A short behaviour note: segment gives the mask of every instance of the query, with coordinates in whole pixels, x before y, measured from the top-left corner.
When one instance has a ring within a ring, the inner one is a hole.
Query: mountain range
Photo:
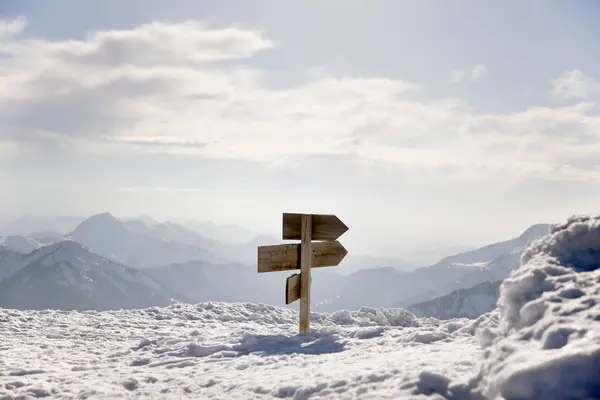
[[[7,234],[5,247],[24,252],[30,251],[42,245],[54,243],[65,239],[77,241],[96,253],[126,265],[138,268],[148,268],[192,261],[201,261],[219,264],[228,263],[255,264],[258,246],[283,243],[281,239],[256,233],[234,225],[220,225],[210,222],[200,222],[188,219],[160,222],[148,216],[131,219],[120,219],[106,212],[86,218],[67,217],[43,218],[25,217],[7,224],[1,231]],[[349,274],[365,268],[391,267],[401,270],[410,270],[419,267],[412,262],[390,257],[385,258],[350,254],[343,261],[343,267],[337,270],[342,274]],[[19,228],[19,223],[23,223],[25,227],[34,228],[31,233],[25,233],[25,228]],[[72,229],[61,233],[60,229],[76,222]],[[233,237],[228,240],[222,240],[228,233]],[[0,235],[0,247],[3,239]]]
[[[38,308],[53,304],[64,307],[68,304],[91,308],[103,308],[121,305],[126,308],[141,304],[164,304],[172,299],[195,302],[211,300],[260,302],[277,305],[284,304],[285,278],[291,274],[283,272],[258,274],[256,270],[257,245],[278,243],[274,238],[258,236],[247,243],[223,242],[203,235],[174,221],[159,223],[150,218],[121,220],[108,213],[101,213],[83,220],[69,232],[61,235],[48,226],[46,231],[32,235],[0,237],[0,306],[24,306]],[[370,267],[345,274],[339,273],[347,259],[337,268],[321,268],[313,273],[312,296],[313,311],[335,311],[341,309],[357,309],[363,306],[390,306],[407,308],[448,294],[455,291],[476,286],[484,282],[500,281],[519,265],[520,254],[528,242],[547,233],[549,225],[539,224],[531,227],[515,238],[444,258],[431,266],[406,270],[390,265],[395,261],[363,257]],[[64,277],[80,276],[82,282],[94,279],[95,289],[87,292]],[[69,293],[54,302],[48,297],[53,293]],[[20,293],[32,293],[28,286],[45,295],[29,296]],[[129,288],[130,297],[118,288]],[[86,293],[79,297],[75,294],[79,289]],[[120,274],[101,271],[129,271]],[[104,292],[113,300],[101,298]],[[442,306],[439,316],[447,313]],[[54,268],[40,268],[51,263]],[[94,268],[101,268],[97,276]],[[78,300],[69,304],[69,299]]]
[[[26,254],[9,251],[0,252],[0,306],[7,308],[48,309],[77,309],[82,310],[91,309],[142,308],[157,305],[167,305],[175,301],[188,301],[185,297],[172,291],[163,284],[153,279],[137,269],[122,265],[93,253],[77,242],[71,241],[63,241],[45,246]]]

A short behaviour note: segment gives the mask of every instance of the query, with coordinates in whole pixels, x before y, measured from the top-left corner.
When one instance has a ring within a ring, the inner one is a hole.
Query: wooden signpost
[[[300,270],[300,273],[294,274],[287,278],[286,285],[286,305],[300,299],[300,316],[299,327],[300,333],[308,332],[310,328],[310,299],[311,269],[315,268],[337,266],[347,254],[346,250],[337,239],[349,229],[336,215],[318,214],[305,214],[283,213],[282,239],[286,240],[300,240],[300,244],[288,244],[258,247],[258,273],[293,270]],[[312,243],[313,240],[322,241]]]

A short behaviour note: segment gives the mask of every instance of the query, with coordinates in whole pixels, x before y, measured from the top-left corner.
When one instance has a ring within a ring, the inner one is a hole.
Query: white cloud
[[[453,173],[463,178],[484,179],[490,176],[543,177],[554,179],[599,179],[599,172],[572,165],[575,160],[600,154],[600,118],[588,104],[559,108],[535,107],[512,114],[478,114],[468,105],[457,99],[419,100],[419,85],[389,78],[335,77],[320,70],[308,71],[309,82],[290,88],[276,89],[264,84],[269,78],[268,72],[249,67],[246,61],[258,52],[273,49],[275,42],[260,32],[238,28],[210,29],[197,22],[147,24],[125,31],[107,31],[90,34],[84,40],[54,41],[18,38],[22,28],[16,21],[3,21],[0,29],[12,34],[3,36],[2,51],[9,55],[0,68],[0,140],[28,148],[34,143],[60,144],[81,152],[148,152],[191,153],[206,157],[238,159],[274,163],[298,162],[310,155],[350,155],[358,159],[389,163],[411,171],[432,171],[441,175]],[[455,73],[454,81],[480,79],[486,72],[482,64]]]
[[[448,80],[449,83],[454,84],[459,83],[465,80],[470,78],[473,82],[477,81],[485,75],[486,69],[485,65],[481,64],[477,64],[467,70],[461,69],[452,71],[450,76]]]
[[[478,80],[482,77],[483,77],[486,71],[486,67],[482,64],[476,64],[471,70],[471,77],[474,81]]]
[[[23,17],[11,20],[0,20],[0,41],[9,39],[18,34],[22,32],[25,27],[26,23],[25,17],[24,19]]]
[[[579,69],[573,69],[575,70],[565,71],[558,77],[552,81],[552,94],[556,97],[563,100],[576,99],[584,99],[600,90],[600,83],[595,80],[591,77],[587,76]]]

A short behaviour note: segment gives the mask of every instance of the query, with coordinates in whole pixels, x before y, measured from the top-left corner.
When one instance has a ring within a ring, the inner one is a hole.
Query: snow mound
[[[461,399],[557,399],[600,399],[600,216],[573,216],[565,223],[552,226],[548,235],[531,243],[523,254],[520,268],[514,271],[501,285],[497,311],[481,317],[474,322],[473,328],[484,350],[484,357],[478,373],[467,383],[439,387],[446,398]]]

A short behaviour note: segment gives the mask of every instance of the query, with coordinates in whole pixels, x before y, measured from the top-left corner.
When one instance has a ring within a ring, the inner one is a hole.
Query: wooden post
[[[305,333],[309,332],[310,326],[310,305],[312,257],[312,214],[302,214],[301,233],[301,271],[300,276],[301,280],[300,285],[300,304],[299,327],[299,333]]]

